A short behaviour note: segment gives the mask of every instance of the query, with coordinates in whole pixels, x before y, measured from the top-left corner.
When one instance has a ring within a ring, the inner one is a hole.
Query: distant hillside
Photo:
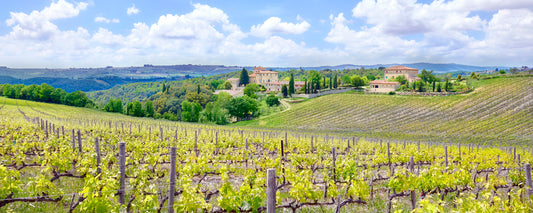
[[[193,84],[199,84],[204,85],[207,81],[216,80],[225,80],[229,78],[238,77],[239,72],[235,71],[222,74],[207,76],[202,77],[183,80],[179,80],[167,81],[168,80],[153,82],[145,82],[131,83],[120,85],[116,85],[111,88],[95,91],[89,92],[87,93],[88,97],[94,101],[99,104],[106,103],[111,99],[121,99],[123,103],[131,102],[136,101],[142,101],[162,90],[162,84],[164,83],[168,86],[173,88],[177,88],[187,82]]]
[[[104,90],[109,89],[116,85],[121,85],[133,83],[144,82],[154,82],[166,80],[182,80],[186,77],[176,77],[171,79],[161,78],[138,79],[120,78],[115,76],[103,77],[99,78],[81,79],[57,78],[49,77],[41,77],[25,79],[17,79],[12,77],[6,76],[0,76],[0,84],[20,84],[29,85],[34,84],[39,85],[43,83],[49,84],[54,87],[63,89],[68,92],[71,92],[79,90],[87,92],[99,90]]]
[[[358,65],[348,64],[332,66],[306,67],[268,67],[274,69],[272,70],[287,71],[293,69],[299,69],[301,68],[305,70],[323,70],[327,69],[336,70],[351,69],[370,68],[389,67],[399,65],[403,65],[409,67],[416,68],[420,70],[424,69],[428,70],[432,70],[436,72],[451,72],[462,71],[467,72],[480,71],[493,70],[497,68],[502,69],[509,69],[509,67],[501,66],[476,66],[456,64],[452,63],[444,64],[422,63],[411,63],[409,64],[385,64],[363,65]]]
[[[17,69],[4,67],[0,67],[0,84],[39,84],[46,83],[58,88],[62,88],[68,92],[78,90],[87,91],[92,91],[109,89],[117,85],[121,85],[130,83],[160,81],[174,81],[203,76],[211,76],[240,70],[241,68],[233,66],[211,65],[183,65],[161,66],[146,65],[142,67],[121,67],[91,68],[52,69]]]
[[[490,141],[494,142],[499,140],[521,142],[533,140],[533,77],[520,77],[518,78],[499,78],[472,82],[478,89],[468,94],[444,97],[424,97],[389,95],[378,95],[344,94],[329,95],[307,100],[301,103],[293,104],[289,110],[263,118],[237,123],[237,125],[260,127],[272,127],[284,129],[303,129],[319,131],[329,131],[352,132],[368,135],[391,137],[401,139],[420,135],[428,140],[446,140],[453,142],[468,140],[478,140],[484,143]]]

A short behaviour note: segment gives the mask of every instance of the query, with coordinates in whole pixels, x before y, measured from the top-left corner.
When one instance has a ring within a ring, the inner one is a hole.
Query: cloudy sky
[[[458,63],[476,65],[500,65],[511,66],[532,65],[533,57],[533,0],[527,0],[375,0],[341,1],[312,0],[292,1],[277,0],[263,1],[235,0],[228,1],[222,0],[187,1],[177,0],[82,0],[10,0],[3,1],[0,11],[0,66],[19,67],[83,67],[157,65],[184,64],[260,65],[267,66],[310,66],[323,65],[428,62],[437,63]]]

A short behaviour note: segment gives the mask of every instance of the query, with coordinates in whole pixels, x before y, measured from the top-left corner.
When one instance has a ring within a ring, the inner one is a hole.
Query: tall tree
[[[365,81],[360,76],[356,75],[352,77],[352,85],[357,88],[365,85]]]
[[[288,95],[288,90],[286,85],[283,85],[281,90],[282,90],[283,97],[286,98]]]
[[[239,86],[245,85],[244,86],[250,83],[249,81],[249,77],[248,72],[245,68],[243,68],[240,74],[239,82]]]
[[[114,112],[123,113],[123,105],[121,100],[120,99],[116,99],[113,107],[114,108]]]
[[[132,102],[128,102],[130,103],[127,103],[126,108],[126,114],[129,115],[134,115],[133,107],[133,103]]]
[[[295,74],[291,73],[290,78],[288,92],[289,96],[293,96],[291,95],[295,93],[294,82],[294,75]]]
[[[335,88],[335,90],[338,86],[338,78],[336,73],[334,77],[333,88]]]
[[[154,109],[152,101],[147,101],[145,104],[145,116],[148,117],[154,117],[155,112]]]
[[[330,76],[329,79],[329,88],[331,91],[332,87],[332,76]]]
[[[436,77],[432,74],[434,72],[432,71],[428,71],[424,69],[423,69],[419,75],[418,73],[418,78],[419,76],[421,80],[425,83],[429,82],[431,83],[435,81],[436,81]]]
[[[132,108],[133,114],[134,116],[139,117],[143,117],[144,115],[143,108],[142,110],[142,105],[139,101],[135,101],[133,104],[133,110]]]

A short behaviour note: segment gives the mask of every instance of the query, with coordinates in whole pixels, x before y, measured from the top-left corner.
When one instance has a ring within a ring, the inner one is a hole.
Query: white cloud
[[[106,45],[114,46],[122,44],[124,41],[124,37],[120,35],[116,35],[114,34],[110,31],[104,28],[99,28],[98,32],[93,35],[91,39],[93,41]]]
[[[375,25],[382,32],[394,35],[401,35],[423,33],[438,31],[478,31],[482,29],[486,23],[478,16],[471,16],[470,11],[462,9],[457,9],[455,2],[447,3],[440,1],[435,1],[430,4],[419,3],[415,0],[362,0],[353,10],[353,16],[357,18],[364,18],[368,24]],[[380,11],[378,14],[374,11]]]
[[[77,16],[81,10],[85,10],[88,4],[84,2],[74,4],[67,2],[64,0],[59,0],[56,2],[52,2],[50,6],[46,7],[41,11],[33,11],[29,14],[22,13],[10,12],[10,18],[6,22],[7,26],[12,26],[12,31],[10,35],[12,39],[31,39],[46,40],[55,34],[59,32],[57,26],[49,21],[60,19],[68,18]]]
[[[347,25],[347,20],[341,12],[337,17],[330,17],[332,20],[332,28],[325,39],[325,41],[342,45],[344,46],[344,50],[355,55],[360,63],[381,63],[380,61],[385,57],[387,57],[387,61],[394,60],[401,60],[403,56],[413,54],[413,50],[416,50],[417,42],[410,40],[404,40],[398,37],[381,33],[378,28],[365,28],[360,31],[351,30]]]
[[[130,15],[131,15],[137,14],[141,11],[135,7],[135,5],[130,6],[132,7],[127,8],[127,14]]]
[[[129,66],[143,63],[162,64],[190,63],[199,64],[242,64],[271,66],[278,65],[302,65],[311,64],[318,65],[321,60],[325,63],[327,59],[336,60],[337,53],[307,47],[305,43],[283,38],[279,36],[272,36],[251,44],[246,44],[241,41],[249,35],[242,32],[239,26],[230,22],[227,14],[220,9],[201,4],[193,4],[194,8],[191,12],[184,14],[171,14],[163,15],[154,23],[135,23],[129,34],[123,35],[115,33],[108,29],[101,28],[96,32],[89,33],[86,29],[80,28],[76,31],[62,31],[48,20],[52,33],[47,40],[37,40],[30,42],[13,40],[8,36],[0,37],[0,45],[5,48],[0,54],[0,63],[9,65],[16,64],[24,66],[30,65],[55,67],[62,66],[71,67],[117,65]],[[114,22],[104,17],[98,18],[94,21],[108,23]],[[17,33],[17,27],[13,27],[13,33]],[[31,62],[22,59],[32,58]]]
[[[105,23],[120,23],[120,20],[115,18],[111,19],[108,19],[104,17],[99,17],[101,16],[97,17],[93,20],[96,22]]]
[[[460,0],[446,1],[437,0],[427,4],[419,3],[415,0],[363,0],[352,10],[354,18],[362,19],[366,23],[360,29],[351,29],[349,22],[342,13],[336,16],[330,15],[332,27],[325,40],[337,45],[356,59],[365,63],[384,63],[429,61],[430,62],[451,62],[473,64],[512,65],[528,63],[533,51],[533,1]],[[475,15],[477,11],[489,12],[496,9],[495,15],[487,20]],[[419,39],[406,39],[411,37]],[[478,34],[477,38],[472,36]]]
[[[355,6],[350,15],[340,14],[330,14],[331,29],[324,39],[331,48],[316,48],[314,43],[307,44],[296,39],[282,38],[287,34],[303,34],[309,30],[310,24],[298,15],[295,23],[283,22],[280,18],[272,17],[252,27],[249,32],[242,32],[240,26],[231,22],[227,14],[220,9],[202,4],[193,4],[193,10],[188,13],[161,15],[155,23],[142,22],[134,23],[129,33],[118,33],[103,27],[92,33],[81,27],[74,30],[63,30],[54,24],[54,20],[74,17],[87,7],[87,3],[70,3],[63,0],[57,0],[40,11],[34,11],[28,14],[12,12],[6,24],[12,28],[11,32],[0,37],[0,63],[10,66],[63,67],[104,66],[108,65],[127,66],[149,63],[154,64],[177,64],[182,63],[205,64],[285,66],[306,66],[348,63],[358,64],[408,62],[450,62],[486,65],[510,65],[515,66],[530,62],[533,57],[533,9],[530,2],[522,1],[510,1],[505,3],[489,0],[482,6],[477,6],[466,0],[436,1],[425,5],[413,0],[364,0]],[[94,22],[109,23],[120,22],[103,17],[95,17]],[[478,16],[477,10],[494,14],[490,16]],[[250,43],[246,38],[251,35],[256,36]],[[324,23],[318,25],[327,25],[327,20],[319,20]],[[382,11],[378,15],[369,11]]]
[[[277,17],[272,17],[268,19],[262,24],[251,26],[251,34],[258,37],[268,37],[274,34],[301,34],[308,30],[310,26],[309,22],[304,21],[295,24],[293,23],[281,22],[281,19]],[[297,18],[300,19],[302,18]]]

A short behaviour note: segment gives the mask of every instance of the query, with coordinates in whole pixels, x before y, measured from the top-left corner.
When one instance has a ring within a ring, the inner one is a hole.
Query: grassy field
[[[411,139],[447,141],[458,141],[487,143],[491,142],[496,143],[504,142],[519,143],[530,142],[533,137],[533,77],[521,77],[519,78],[498,78],[472,82],[476,89],[472,92],[467,94],[443,97],[400,96],[394,95],[338,94],[323,96],[300,103],[292,104],[291,109],[275,115],[235,124],[239,126],[266,127],[289,129],[311,130],[327,132],[346,132],[369,136],[403,139]]]

